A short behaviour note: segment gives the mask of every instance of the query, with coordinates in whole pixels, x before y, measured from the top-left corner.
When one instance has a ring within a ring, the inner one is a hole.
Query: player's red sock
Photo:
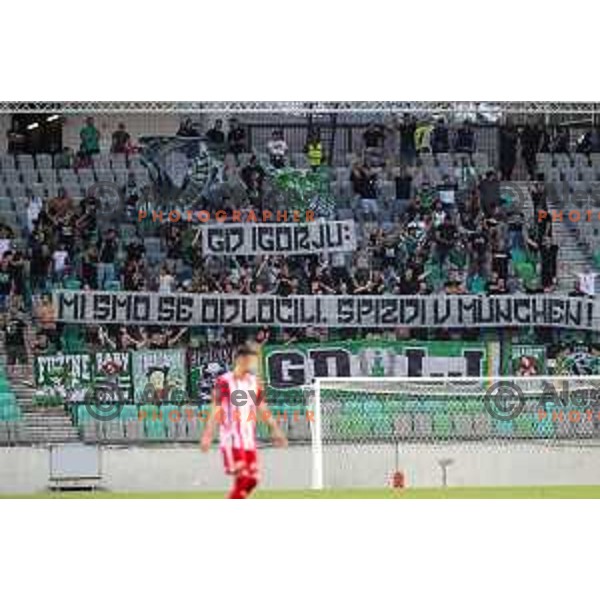
[[[249,476],[250,477],[246,477],[245,486],[246,496],[250,496],[253,491],[256,487],[258,483],[258,481],[255,477]]]
[[[246,480],[248,479],[244,476],[239,475],[234,478],[233,486],[229,495],[229,499],[245,499],[248,493],[247,490],[247,485]]]
[[[233,486],[229,496],[230,499],[244,499],[248,497],[256,487],[259,481],[254,477],[241,475],[235,477]]]

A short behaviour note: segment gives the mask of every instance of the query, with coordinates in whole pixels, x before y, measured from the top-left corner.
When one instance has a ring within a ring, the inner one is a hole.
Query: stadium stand
[[[0,291],[7,369],[0,380],[0,443],[81,439],[92,442],[119,443],[196,440],[199,423],[164,419],[138,420],[138,407],[130,403],[116,419],[105,422],[92,420],[83,405],[73,405],[65,395],[49,402],[34,374],[35,357],[67,354],[233,346],[248,333],[232,328],[127,327],[116,325],[83,327],[59,323],[48,296],[54,289],[260,294],[422,294],[587,293],[579,287],[581,276],[600,263],[597,223],[538,222],[535,211],[599,207],[600,150],[592,133],[523,122],[519,125],[399,117],[342,123],[332,121],[306,122],[276,115],[257,121],[241,116],[227,125],[183,123],[172,136],[130,136],[124,144],[94,146],[94,124],[87,123],[80,150],[38,154],[8,153],[0,154]],[[195,228],[138,216],[138,210],[167,212],[185,205],[214,212],[219,209],[270,210],[289,206],[309,208],[325,219],[354,219],[358,225],[358,250],[342,256],[226,257],[202,256]],[[494,423],[478,409],[459,414],[426,408],[391,416],[375,400],[350,405],[340,424],[351,435],[362,436],[360,410],[382,414],[375,427],[412,438],[492,436],[511,424]],[[260,343],[339,339],[345,332],[334,331],[261,328],[252,333]],[[536,436],[535,424],[525,415],[513,424],[517,436]],[[307,441],[308,428],[291,423],[288,432],[292,440]],[[367,330],[348,332],[355,339],[374,335]],[[410,333],[393,331],[378,335],[405,338]]]

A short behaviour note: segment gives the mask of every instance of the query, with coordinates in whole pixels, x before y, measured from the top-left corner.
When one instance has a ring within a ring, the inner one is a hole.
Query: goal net
[[[416,453],[414,460],[433,448],[477,446],[480,450],[486,443],[497,450],[500,445],[526,441],[531,444],[579,444],[600,438],[600,377],[568,377],[425,378],[325,378],[316,380],[310,402],[314,410],[314,421],[312,429],[312,488],[380,487],[391,484],[391,478],[401,475],[406,452]],[[444,456],[442,452],[436,459],[439,463],[442,484],[445,478]]]

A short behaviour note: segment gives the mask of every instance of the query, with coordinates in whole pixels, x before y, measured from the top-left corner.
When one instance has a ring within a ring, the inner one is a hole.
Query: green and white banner
[[[96,384],[100,386],[105,390],[108,390],[112,384],[117,383],[119,390],[119,394],[113,394],[109,399],[104,391],[102,397],[103,401],[110,401],[131,402],[133,397],[132,386],[132,380],[130,356],[129,352],[99,352],[94,355],[94,379]]]
[[[365,340],[322,343],[304,343],[291,345],[268,345],[263,349],[262,360],[263,375],[269,388],[283,390],[311,384],[315,377],[435,377],[464,376],[478,377],[496,375],[499,371],[499,353],[496,343],[460,342],[447,341],[435,342],[406,342]]]
[[[58,354],[36,356],[34,369],[36,386],[40,395],[52,395],[60,397],[65,401],[74,402],[82,402],[89,388],[94,382],[94,362],[92,354]]]
[[[101,402],[130,402],[132,398],[132,385],[129,352],[100,352],[84,354],[61,354],[37,356],[35,360],[35,378],[36,386],[41,394],[60,396],[65,402],[83,402],[86,397],[94,388],[102,389]],[[115,383],[119,386],[120,393],[109,392]],[[88,395],[87,400],[96,399]]]
[[[564,350],[555,358],[553,371],[555,375],[600,375],[600,356],[598,352],[586,344],[577,344]]]
[[[132,371],[134,386],[134,399],[136,403],[163,402],[183,402],[187,399],[186,384],[186,360],[185,349],[169,349],[167,350],[144,350],[131,353]]]
[[[188,367],[189,392],[191,401],[210,402],[214,383],[217,377],[232,367],[233,359],[233,345],[212,345],[201,349],[197,348],[190,348],[187,353]]]
[[[510,352],[510,374],[521,376],[533,376],[542,375],[547,373],[546,355],[546,348],[543,346],[527,345],[512,345]]]

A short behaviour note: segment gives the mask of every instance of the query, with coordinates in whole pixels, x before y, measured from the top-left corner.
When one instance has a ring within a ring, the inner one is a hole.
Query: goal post
[[[401,464],[408,448],[415,455],[421,449],[444,446],[462,447],[487,444],[493,447],[520,441],[554,443],[575,442],[600,438],[600,376],[557,376],[511,377],[498,376],[494,377],[316,378],[308,402],[314,413],[311,432],[312,488],[368,486],[379,487],[390,484],[390,477],[401,469]]]

